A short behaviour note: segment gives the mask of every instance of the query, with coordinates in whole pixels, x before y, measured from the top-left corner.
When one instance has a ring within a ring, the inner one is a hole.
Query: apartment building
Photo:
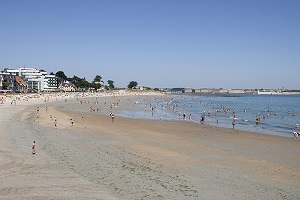
[[[27,83],[25,82],[21,79],[17,70],[11,70],[10,72],[4,71],[5,72],[0,72],[0,89],[16,91],[23,91],[27,89]]]
[[[26,83],[26,88],[22,88],[23,90],[42,91],[51,91],[56,90],[57,86],[57,80],[55,76],[56,75],[48,75],[46,71],[41,71],[37,69],[33,68],[27,68],[23,67],[25,68],[11,69],[7,69],[2,72],[3,76],[5,80],[8,84],[10,89],[14,91],[18,89],[15,87],[23,84]],[[15,78],[18,77],[20,78]]]
[[[41,80],[42,86],[41,85],[42,91],[53,91],[57,89],[58,85],[58,81],[56,77],[54,76],[56,75],[46,75],[42,76],[42,82]]]

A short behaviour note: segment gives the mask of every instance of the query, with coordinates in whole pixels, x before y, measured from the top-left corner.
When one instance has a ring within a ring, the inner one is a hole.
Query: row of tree
[[[100,75],[96,75],[93,81],[92,82],[88,82],[85,78],[81,78],[77,76],[74,75],[72,78],[66,76],[64,72],[63,71],[59,71],[54,75],[56,76],[58,80],[58,84],[59,84],[65,81],[68,81],[73,84],[77,88],[82,88],[86,89],[93,88],[96,90],[97,90],[103,87],[108,90],[110,89],[111,90],[115,88],[114,82],[113,80],[109,80],[107,81],[107,85],[104,85],[104,81],[103,83],[102,78]],[[137,86],[139,84],[135,81],[131,81],[128,85],[127,87],[131,89]]]

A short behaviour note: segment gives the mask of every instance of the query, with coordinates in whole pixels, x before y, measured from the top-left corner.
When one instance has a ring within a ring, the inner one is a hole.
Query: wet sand
[[[133,119],[125,118],[118,116],[118,110],[132,106],[139,96],[129,97],[110,97],[97,99],[99,110],[90,112],[91,101],[81,104],[73,98],[67,98],[67,102],[52,98],[48,103],[36,99],[35,103],[17,102],[17,106],[0,105],[1,116],[0,165],[1,169],[0,199],[300,199],[300,155],[300,141],[292,139],[210,126],[184,121],[168,121]],[[110,104],[119,101],[118,107],[112,110],[117,114],[113,124],[109,115]],[[34,139],[36,143],[36,155],[31,155],[30,147]],[[54,128],[54,115],[57,119],[57,129]],[[40,106],[39,113],[36,112],[38,103]],[[70,126],[73,119],[74,125]]]

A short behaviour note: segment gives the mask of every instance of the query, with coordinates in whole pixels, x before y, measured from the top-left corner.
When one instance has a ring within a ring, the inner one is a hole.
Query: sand
[[[18,101],[15,106],[6,101],[5,104],[0,104],[0,123],[1,127],[0,154],[1,179],[0,186],[0,199],[300,199],[300,141],[294,139],[247,132],[182,121],[149,120],[125,118],[118,116],[118,112],[125,107],[135,109],[133,101],[141,100],[139,95],[97,98],[99,111],[90,111],[90,106],[96,107],[90,99],[82,99],[82,104],[72,97],[57,97],[29,99],[29,101]],[[118,107],[111,109],[116,115],[114,123],[109,116],[111,103],[118,102]],[[30,147],[34,139],[36,143],[36,155],[31,155]],[[57,119],[57,130],[54,126],[54,115]],[[74,125],[70,126],[73,119]],[[39,105],[39,113],[36,112]]]

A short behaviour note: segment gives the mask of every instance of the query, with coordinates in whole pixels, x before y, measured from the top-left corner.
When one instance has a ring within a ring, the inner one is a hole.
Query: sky
[[[130,81],[137,81],[139,85],[154,88],[170,88],[177,87],[196,88],[259,89],[275,88],[300,89],[300,0],[294,0],[80,0],[0,0],[0,69],[9,68],[31,67],[51,72],[64,71],[68,77],[78,76],[92,82],[96,75],[100,75],[105,83],[109,80],[113,80],[116,87],[127,87]]]

